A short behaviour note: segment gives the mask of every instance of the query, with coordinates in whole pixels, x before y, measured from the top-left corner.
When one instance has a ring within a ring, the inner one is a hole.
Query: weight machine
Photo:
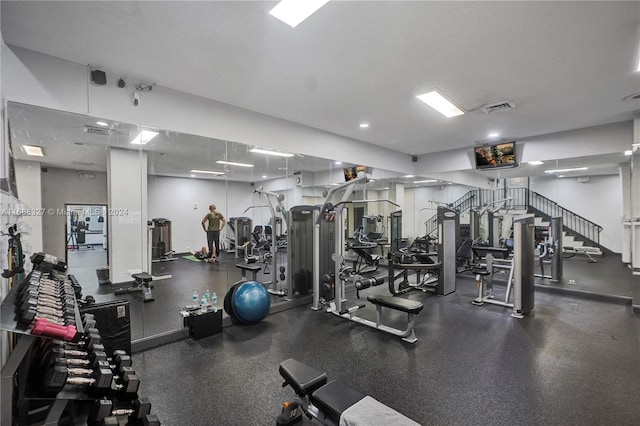
[[[563,274],[562,239],[562,228],[563,226],[562,217],[551,218],[548,234],[543,241],[539,242],[537,246],[539,253],[540,274],[535,274],[535,277],[549,279],[553,282],[557,282],[561,279]],[[545,264],[550,264],[550,275],[545,274]]]
[[[320,262],[320,220],[327,212],[331,212],[335,215],[334,222],[334,252],[332,257],[335,263],[334,276],[335,281],[334,290],[334,299],[328,303],[327,312],[348,320],[361,324],[401,337],[405,342],[414,343],[417,339],[413,330],[415,318],[423,309],[423,303],[411,300],[381,295],[369,295],[366,299],[376,307],[376,321],[371,321],[357,316],[357,311],[365,307],[365,303],[347,308],[346,303],[345,284],[352,281],[357,287],[357,281],[363,279],[358,275],[351,275],[343,268],[344,262],[344,257],[342,253],[344,245],[344,222],[343,215],[344,205],[348,202],[357,184],[368,180],[368,176],[364,173],[360,173],[358,177],[324,192],[325,199],[315,222],[313,243],[314,247],[314,270],[318,270]],[[384,308],[407,313],[407,327],[403,330],[382,324],[382,314]],[[314,273],[313,292],[313,310],[320,310],[320,277]],[[375,277],[370,279],[370,285],[378,285],[384,283],[384,277]],[[331,200],[338,191],[344,191],[341,200],[334,205]]]
[[[279,269],[277,256],[278,248],[278,243],[276,238],[272,238],[270,249],[274,274],[272,281],[264,283],[269,293],[282,297],[287,296],[288,292],[284,287],[284,282],[286,281],[285,268],[283,264]],[[277,217],[277,213],[281,213],[286,218],[287,212],[282,203],[284,199],[284,194],[278,194],[274,192],[267,191],[260,185],[254,192],[264,196],[270,211],[273,222],[275,223]]]
[[[521,217],[514,220],[513,256],[509,257],[511,249],[503,247],[495,247],[473,246],[474,253],[479,257],[485,255],[486,263],[483,267],[475,267],[472,271],[476,276],[476,282],[478,290],[478,296],[472,303],[479,306],[488,303],[512,308],[513,312],[511,316],[515,318],[522,318],[534,308],[534,217]],[[503,299],[497,300],[493,290],[493,275],[495,269],[508,270],[507,288]],[[513,291],[513,301],[511,301],[512,289]]]

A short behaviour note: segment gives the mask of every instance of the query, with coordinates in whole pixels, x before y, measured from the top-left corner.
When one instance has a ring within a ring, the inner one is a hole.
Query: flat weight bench
[[[154,301],[151,289],[153,288],[153,284],[151,284],[153,277],[149,273],[143,272],[131,274],[134,279],[134,283],[130,287],[120,288],[115,290],[114,293],[116,295],[127,293],[137,292],[141,292],[143,296],[143,303]]]
[[[415,316],[421,312],[424,306],[421,302],[397,297],[382,295],[371,295],[366,298],[371,303],[376,305],[376,319],[375,328],[380,329],[389,333],[402,337],[404,341],[411,343],[417,341],[414,330],[415,320]],[[382,307],[407,313],[407,328],[404,330],[399,330],[382,324]]]
[[[242,270],[242,278],[243,280],[247,280],[246,275],[246,271],[250,271],[252,274],[252,279],[253,281],[257,281],[257,273],[262,269],[260,266],[252,264],[236,264],[236,267]]]
[[[364,394],[339,381],[332,381],[327,384],[327,374],[293,359],[287,359],[280,364],[279,373],[284,379],[283,387],[291,386],[297,395],[293,400],[284,403],[281,415],[277,418],[277,425],[287,425],[296,423],[300,421],[303,413],[310,419],[314,418],[322,424],[335,426],[364,425],[374,425],[415,426],[419,424],[371,397]]]

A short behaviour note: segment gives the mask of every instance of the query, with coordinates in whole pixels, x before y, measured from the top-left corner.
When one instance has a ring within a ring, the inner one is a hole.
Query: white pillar
[[[145,152],[111,148],[109,152],[107,170],[108,194],[108,230],[110,269],[110,278],[112,282],[117,283],[131,281],[131,273],[143,271],[151,273],[148,263],[147,255],[147,156]]]
[[[634,312],[640,313],[640,114],[634,120],[633,152],[631,160],[631,197],[631,258],[633,274],[632,279],[632,303]]]

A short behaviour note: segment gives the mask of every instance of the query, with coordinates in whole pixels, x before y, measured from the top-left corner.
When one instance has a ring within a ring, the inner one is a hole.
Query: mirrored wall
[[[197,304],[204,293],[216,293],[220,307],[228,288],[243,277],[260,281],[269,289],[272,309],[310,300],[310,287],[299,284],[306,264],[292,245],[311,240],[290,212],[321,205],[324,191],[346,181],[345,169],[361,165],[341,163],[338,152],[332,159],[315,158],[291,152],[266,152],[258,145],[218,140],[130,123],[124,123],[10,102],[7,110],[17,174],[19,196],[44,214],[22,218],[33,232],[26,240],[28,249],[39,248],[66,261],[87,295],[93,295],[97,302],[124,299],[130,302],[133,340],[183,329],[180,311],[185,305]],[[564,254],[564,279],[553,283],[540,277],[537,284],[626,296],[630,295],[630,272],[617,251],[616,239],[621,239],[620,220],[614,218],[623,207],[617,166],[626,161],[623,155],[609,158],[575,158],[550,162],[539,168],[527,165],[505,171],[476,172],[478,180],[492,179],[491,189],[459,184],[439,176],[414,176],[368,168],[372,180],[357,187],[345,215],[346,241],[375,241],[374,253],[384,259],[390,247],[391,213],[402,209],[402,244],[409,247],[415,238],[431,235],[437,206],[445,205],[460,210],[461,238],[490,240],[489,211],[499,224],[498,239],[508,239],[511,217],[532,206],[547,216],[561,215],[566,221],[580,221],[574,217],[590,218],[593,225],[581,223],[577,227],[606,227],[591,238],[615,249],[598,255],[578,249]],[[210,251],[205,220],[213,205],[224,218],[215,248]],[[150,301],[132,282],[133,275],[147,272],[153,277]],[[589,162],[591,169],[588,178],[576,171],[563,174],[544,171],[576,168]],[[472,233],[472,210],[479,214],[477,235]],[[41,147],[42,156],[27,155],[26,146]],[[357,253],[346,252],[346,260],[357,261]],[[238,265],[254,265],[260,268],[242,269]],[[212,250],[217,253],[215,261],[208,261]]]

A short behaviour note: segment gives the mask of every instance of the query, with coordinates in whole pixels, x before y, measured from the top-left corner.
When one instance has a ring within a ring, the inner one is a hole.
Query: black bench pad
[[[394,269],[415,270],[437,270],[441,269],[442,265],[441,263],[418,263],[402,264],[398,264],[394,263],[393,266]]]
[[[364,398],[365,395],[341,382],[337,381],[333,381],[321,387],[310,395],[310,400],[319,410],[323,412],[337,424],[339,424],[341,415],[344,411]]]
[[[136,273],[132,274],[132,276],[136,281],[143,282],[149,282],[153,280],[153,276],[146,272],[139,272],[141,273]]]
[[[291,385],[295,392],[300,396],[306,396],[327,383],[327,377],[326,373],[304,364],[294,359],[288,359],[280,363],[279,372],[287,384]]]
[[[247,270],[254,272],[261,270],[261,266],[257,265],[247,264],[236,264],[236,267],[240,269]]]
[[[416,314],[420,312],[423,308],[423,304],[420,302],[397,297],[381,295],[371,295],[367,297],[368,301],[374,304],[405,312],[412,314]]]

